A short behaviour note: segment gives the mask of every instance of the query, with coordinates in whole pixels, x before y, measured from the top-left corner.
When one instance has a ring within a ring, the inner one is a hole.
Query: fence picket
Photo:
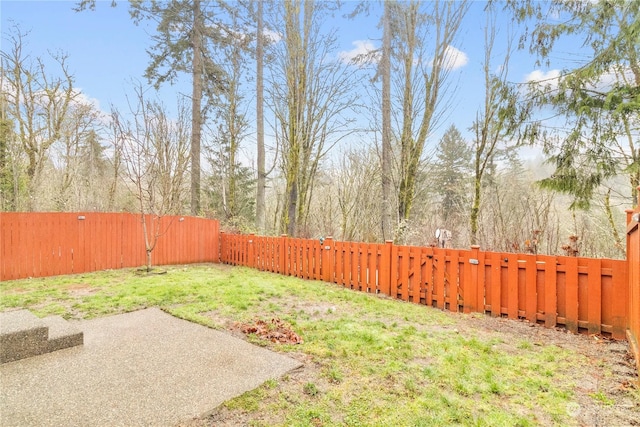
[[[578,320],[578,306],[579,302],[578,281],[578,259],[574,257],[567,257],[565,267],[566,268],[565,275],[565,319],[565,327],[572,332],[577,333],[579,329]]]
[[[544,257],[545,261],[544,268],[544,278],[545,298],[544,302],[545,322],[545,326],[549,328],[556,326],[557,320],[557,289],[556,282],[557,278],[556,261],[553,257]]]
[[[445,270],[446,254],[443,249],[434,249],[434,266],[435,270],[434,279],[434,289],[436,305],[439,309],[444,309],[445,275]]]
[[[505,258],[507,261],[507,312],[508,318],[515,319],[519,318],[519,299],[520,301],[519,290],[518,258],[517,254],[509,253],[511,254],[505,254]]]
[[[588,304],[588,332],[591,334],[597,334],[601,332],[601,325],[602,321],[601,317],[602,299],[601,290],[602,278],[601,274],[597,274],[601,269],[601,260],[597,259],[588,259],[588,293],[589,297]]]
[[[431,248],[426,248],[421,261],[422,265],[422,280],[424,288],[424,304],[432,307],[433,301],[434,268],[433,264],[434,254],[434,249],[430,247]]]

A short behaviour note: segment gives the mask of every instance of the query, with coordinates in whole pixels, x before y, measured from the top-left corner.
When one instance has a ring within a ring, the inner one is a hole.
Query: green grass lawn
[[[570,408],[606,408],[615,405],[615,398],[594,394],[588,401],[576,392],[583,378],[589,374],[593,360],[583,354],[552,343],[533,342],[528,337],[473,327],[474,316],[448,313],[435,309],[344,289],[334,285],[221,265],[167,267],[167,274],[146,276],[129,269],[40,279],[20,280],[0,283],[0,312],[22,306],[41,316],[57,314],[67,318],[91,318],[156,306],[178,317],[219,329],[232,328],[234,322],[246,322],[277,317],[288,323],[305,342],[296,345],[265,342],[256,337],[248,337],[250,341],[290,355],[304,362],[304,368],[281,379],[272,381],[225,404],[219,410],[249,425],[280,425],[419,426],[466,425],[481,426],[578,425],[582,422]],[[631,388],[624,397],[638,398],[638,390]]]

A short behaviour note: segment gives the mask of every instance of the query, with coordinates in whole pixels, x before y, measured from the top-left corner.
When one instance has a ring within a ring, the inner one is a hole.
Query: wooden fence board
[[[574,333],[578,333],[578,322],[579,316],[578,307],[579,303],[578,280],[578,259],[574,257],[567,257],[566,261],[565,282],[565,327],[570,331]]]
[[[485,252],[479,251],[477,254],[478,267],[477,272],[477,282],[475,286],[477,290],[477,296],[478,312],[482,313],[486,312],[487,297],[486,295],[487,291],[486,282],[486,263]]]
[[[366,291],[373,293],[377,293],[378,289],[377,282],[377,275],[378,249],[378,245],[373,244],[369,244],[367,247],[368,264],[367,279],[367,284]]]
[[[389,262],[390,274],[390,291],[388,295],[397,298],[398,292],[398,261],[400,256],[399,253],[399,247],[392,244],[390,253],[391,255]]]
[[[422,270],[423,284],[425,289],[424,294],[424,305],[432,306],[433,302],[434,270],[434,252],[433,248],[427,248],[422,258],[421,265],[422,263]]]
[[[556,261],[554,257],[545,256],[543,257],[544,263],[544,287],[545,291],[544,300],[544,310],[545,316],[544,318],[545,326],[549,328],[555,327],[557,323],[557,280]]]
[[[408,301],[409,297],[409,266],[411,255],[410,247],[403,246],[401,250],[402,254],[400,265],[399,277],[398,281],[399,291],[398,297],[404,301]]]
[[[465,313],[477,312],[480,311],[484,312],[484,304],[478,301],[478,285],[479,281],[478,276],[479,267],[478,252],[479,246],[472,246],[471,252],[465,266],[469,273],[467,276],[470,280],[463,284],[464,310]]]
[[[407,288],[407,300],[416,303],[420,303],[420,298],[421,270],[420,266],[421,262],[421,249],[417,247],[410,247],[409,251],[410,255],[409,264],[409,270]]]
[[[448,250],[449,257],[449,261],[446,265],[445,273],[446,277],[445,290],[445,303],[444,308],[453,311],[458,311],[459,292],[460,286],[459,279],[460,281],[459,266],[459,256],[457,250]]]
[[[588,262],[588,304],[588,319],[588,332],[591,334],[597,334],[601,332],[601,326],[602,322],[601,313],[602,304],[601,299],[602,295],[601,291],[602,277],[600,273],[601,269],[601,262],[597,259],[589,259]]]
[[[490,301],[491,309],[491,315],[494,317],[500,317],[502,309],[502,283],[501,266],[502,254],[493,252],[491,255],[491,280],[489,285],[491,290],[491,297]]]
[[[519,310],[519,276],[518,272],[519,268],[517,254],[506,254],[507,266],[507,312],[508,318],[515,319],[519,317],[518,308]]]
[[[627,267],[626,265],[628,303],[626,307],[626,315],[627,321],[625,325],[628,329],[626,334],[635,357],[638,372],[640,375],[640,220],[640,205],[635,210],[629,209],[626,211],[627,217],[627,234],[626,238],[627,248]],[[640,193],[640,186],[638,190]]]
[[[433,293],[435,296],[435,307],[439,308],[444,309],[445,269],[445,256],[444,252],[440,249],[434,249],[434,282]]]
[[[344,286],[343,268],[344,264],[344,243],[339,241],[334,243],[335,252],[334,253],[334,261],[335,265],[334,270],[334,283],[335,283],[341,286]]]

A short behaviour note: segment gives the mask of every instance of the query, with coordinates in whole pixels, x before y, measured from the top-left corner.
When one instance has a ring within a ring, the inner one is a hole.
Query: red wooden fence
[[[230,264],[247,266],[277,273],[330,282],[361,291],[386,294],[398,299],[454,311],[489,313],[493,316],[525,319],[550,327],[563,326],[573,332],[606,333],[624,340],[628,323],[628,297],[629,293],[627,264],[625,260],[598,259],[489,252],[481,251],[477,246],[469,250],[442,249],[427,247],[395,246],[390,242],[383,244],[335,242],[330,237],[324,241],[279,237],[226,234],[221,234],[221,261]]]
[[[629,326],[627,337],[633,352],[634,352],[638,371],[640,374],[640,223],[640,205],[635,211],[631,210],[627,210],[627,250],[628,272],[629,279],[628,304]],[[640,193],[640,186],[637,191]]]
[[[0,213],[0,280],[9,280],[30,277],[38,277],[140,266],[146,264],[146,254],[140,215],[125,213]],[[152,264],[159,265],[204,262],[217,262],[219,254],[219,221],[192,217],[166,216],[161,218],[159,229],[163,231],[152,254]],[[151,216],[147,216],[147,224],[155,224],[155,219]]]

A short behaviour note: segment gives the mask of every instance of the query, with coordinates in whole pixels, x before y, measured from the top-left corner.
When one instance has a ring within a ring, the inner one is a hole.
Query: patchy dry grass
[[[300,345],[270,343],[250,334],[246,339],[303,361],[304,367],[223,404],[207,417],[185,421],[184,426],[250,425],[322,426],[327,425],[384,426],[472,425],[477,426],[581,425],[633,425],[640,420],[640,398],[636,374],[624,343],[544,329],[527,323],[452,313],[341,288],[333,285],[218,265],[168,267],[167,274],[147,276],[124,270],[0,283],[0,310],[25,307],[42,316],[54,313],[69,318],[91,318],[154,306],[185,319],[245,337],[234,324],[281,318],[304,340]]]

